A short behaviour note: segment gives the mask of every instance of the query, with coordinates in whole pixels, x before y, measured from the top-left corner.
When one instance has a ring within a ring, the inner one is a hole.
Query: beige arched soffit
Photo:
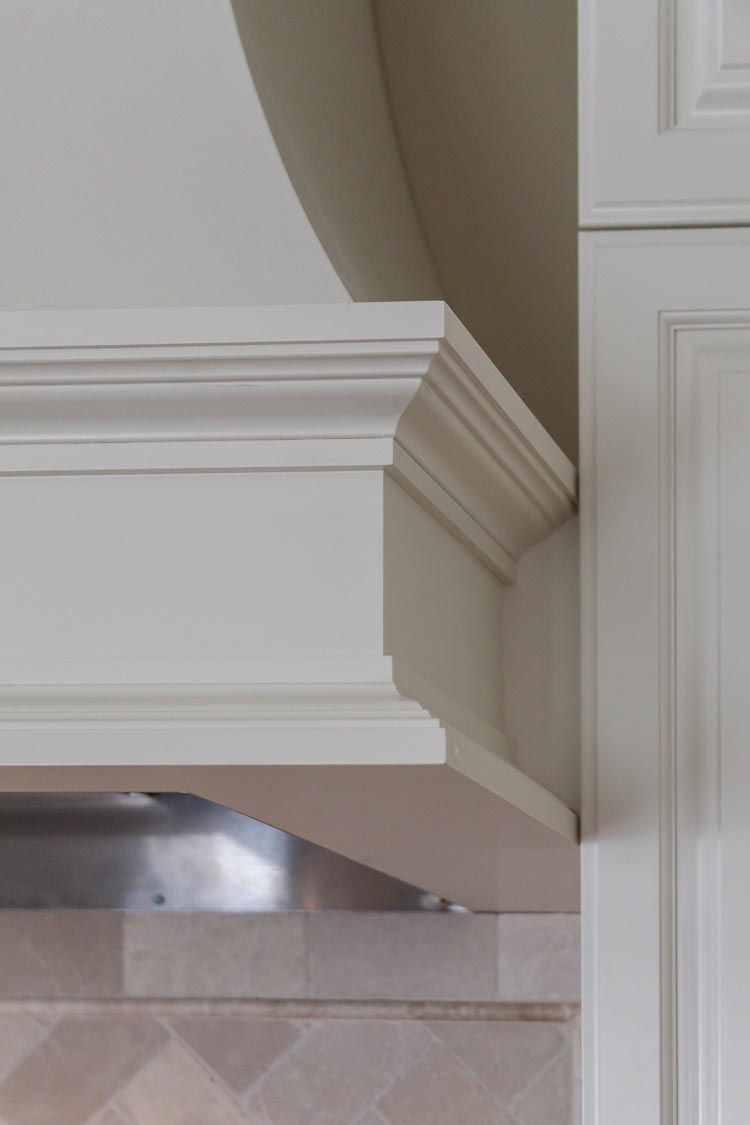
[[[575,457],[577,443],[576,116],[575,0],[464,0],[325,0],[232,0],[239,32],[256,88],[279,150],[304,209],[339,276],[356,301],[444,297],[565,451]]]
[[[251,73],[276,143],[301,202],[344,285],[356,300],[428,299],[441,296],[440,285],[419,222],[401,157],[388,103],[371,8],[368,0],[326,0],[325,4],[303,0],[232,0],[236,21]]]
[[[575,457],[577,442],[577,262],[576,0],[375,0],[374,5],[389,95],[414,196],[448,302],[519,393],[569,455]]]

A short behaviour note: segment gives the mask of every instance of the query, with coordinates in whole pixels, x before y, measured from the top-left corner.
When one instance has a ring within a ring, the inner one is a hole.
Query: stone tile
[[[0,1080],[8,1075],[16,1066],[40,1041],[47,1033],[50,1028],[32,1017],[20,1014],[18,1015],[0,1016]]]
[[[430,1030],[490,1092],[500,1104],[506,1104],[529,1084],[560,1052],[566,1041],[564,1034],[555,1024],[524,1022],[441,1021],[429,1024]]]
[[[497,937],[495,916],[484,915],[434,914],[341,913],[320,912],[308,918],[308,995],[318,998],[405,999],[489,999],[495,997],[497,984]]]
[[[576,1119],[574,1109],[572,1063],[570,1052],[566,1050],[545,1070],[527,1088],[512,1105],[513,1112],[521,1125],[548,1125],[552,1122],[561,1125],[572,1125]]]
[[[0,995],[21,997],[44,996],[114,996],[122,990],[122,915],[113,912],[63,911],[47,912],[25,911],[0,911]]]
[[[409,1064],[423,1056],[430,1046],[431,1038],[428,1031],[418,1023],[391,1021],[332,1021],[315,1024],[297,1046],[280,1060],[279,1064],[253,1088],[246,1102],[248,1110],[266,1125],[351,1125]]]
[[[77,1017],[62,1019],[41,1043],[0,1085],[0,1116],[16,1125],[80,1125],[105,1104],[114,1092],[134,1074],[166,1039],[166,1033],[156,1021],[148,1018],[103,1016],[89,1018]]]
[[[218,1075],[236,1093],[243,1094],[300,1035],[300,1029],[292,1021],[272,1019],[216,1018],[200,1016],[174,1018],[169,1022],[176,1032]]]
[[[134,914],[126,917],[124,928],[125,965],[125,992],[131,996],[194,997],[296,998],[305,995],[304,919],[302,915],[168,915]]]
[[[127,1125],[127,1121],[117,1108],[113,1106],[107,1106],[88,1121],[87,1125]]]
[[[571,914],[508,914],[498,916],[499,976],[499,999],[513,1001],[549,1001],[562,1000],[578,1002],[580,998],[580,916]]]
[[[114,1105],[121,1113],[127,1125],[246,1125],[248,1119],[226,1090],[176,1041],[172,1040],[141,1069],[115,1099]]]
[[[415,1065],[376,1102],[376,1108],[388,1125],[456,1125],[465,1121],[475,1125],[515,1125],[512,1118],[501,1108],[476,1080],[443,1046],[436,1043],[425,1058]],[[546,1125],[560,1125],[552,1117]]]

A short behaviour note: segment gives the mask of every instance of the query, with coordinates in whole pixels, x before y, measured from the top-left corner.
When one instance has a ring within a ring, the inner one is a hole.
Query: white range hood
[[[578,884],[577,823],[570,796],[578,761],[567,715],[578,711],[565,669],[577,666],[575,537],[564,528],[575,511],[575,469],[444,304],[408,303],[1,314],[0,319],[0,509],[3,531],[0,597],[0,755],[5,789],[186,790],[211,798],[469,906],[507,910],[576,909]],[[560,736],[540,745],[538,711]]]

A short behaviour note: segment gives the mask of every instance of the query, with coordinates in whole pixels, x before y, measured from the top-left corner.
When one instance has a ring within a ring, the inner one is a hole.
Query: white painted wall
[[[344,301],[349,297],[307,219],[280,159],[249,74],[229,0],[102,0],[64,4],[53,0],[8,0],[0,6],[0,149],[3,159],[0,180],[0,308],[124,307]]]

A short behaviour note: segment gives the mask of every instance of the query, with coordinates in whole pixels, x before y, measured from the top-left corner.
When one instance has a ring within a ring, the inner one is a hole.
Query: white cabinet
[[[745,877],[750,847],[747,811],[750,804],[750,708],[745,680],[750,662],[750,505],[750,228],[750,134],[750,5],[741,0],[580,0],[580,203],[581,257],[583,698],[584,756],[583,894],[584,928],[584,1121],[590,1125],[745,1125],[750,1118],[750,1094],[744,1057],[750,989],[750,910]]]
[[[590,1124],[743,1125],[750,1119],[750,1085],[747,1080],[747,1012],[750,1005],[750,897],[746,878],[750,856],[750,694],[747,681],[750,656],[750,231],[597,232],[582,235],[582,492],[585,683],[585,805],[584,844],[586,1119]]]
[[[580,212],[583,227],[732,224],[750,222],[750,6],[742,0],[580,0]]]

